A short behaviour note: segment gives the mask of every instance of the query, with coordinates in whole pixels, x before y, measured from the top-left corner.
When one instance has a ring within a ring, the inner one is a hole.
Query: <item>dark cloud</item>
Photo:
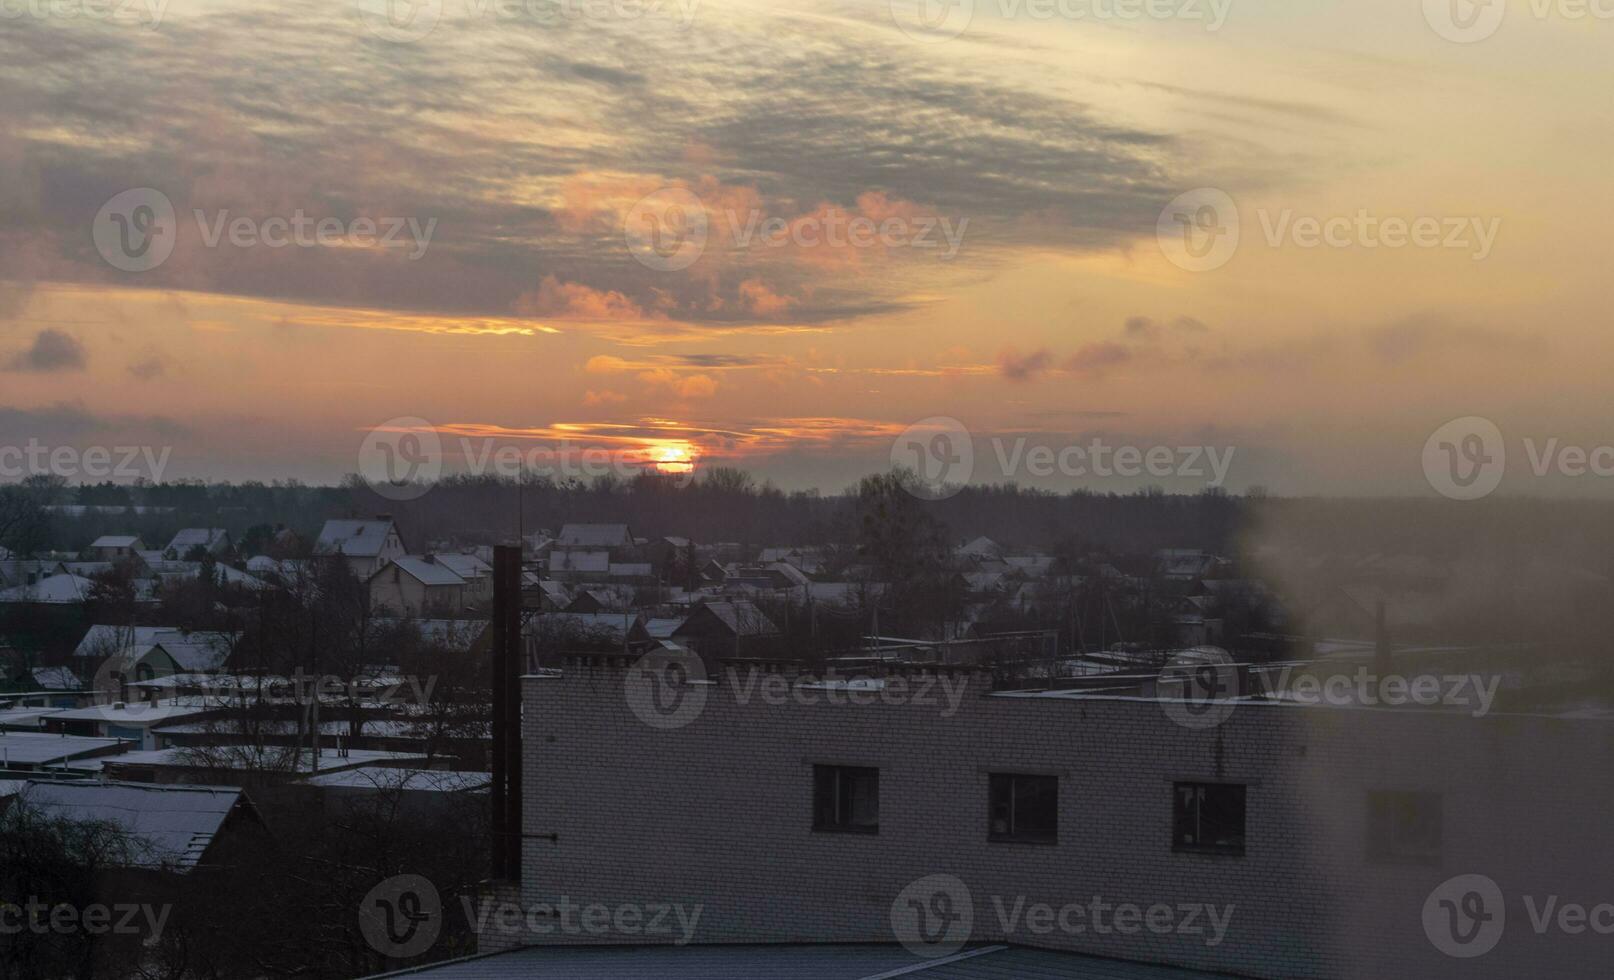
[[[1106,341],[1086,344],[1064,362],[1065,370],[1077,373],[1090,374],[1102,373],[1106,369],[1126,363],[1134,357],[1133,349],[1117,342]]]
[[[1506,351],[1522,354],[1538,352],[1545,349],[1545,343],[1538,338],[1522,338],[1481,327],[1454,324],[1443,317],[1434,315],[1417,315],[1366,331],[1366,340],[1370,351],[1379,360],[1388,364],[1398,364],[1427,354],[1481,350],[1490,351]]]
[[[1012,382],[1024,382],[1032,380],[1049,366],[1053,354],[1045,348],[1022,355],[1017,351],[1011,348],[999,353],[998,365],[1001,376]]]
[[[702,20],[697,31],[656,19],[452,20],[415,45],[388,44],[367,36],[347,5],[291,0],[272,9],[200,11],[165,20],[160,31],[136,31],[57,18],[13,20],[0,39],[0,131],[85,134],[62,140],[14,140],[10,153],[41,179],[28,208],[0,209],[0,232],[62,242],[52,278],[235,294],[341,306],[458,314],[503,314],[547,277],[625,296],[648,315],[700,323],[823,324],[910,308],[915,282],[996,261],[1002,249],[1029,245],[1070,249],[1108,247],[1152,230],[1159,206],[1176,191],[1174,138],[1110,122],[1112,116],[1074,99],[1050,96],[989,74],[966,74],[950,61],[915,59],[912,43],[815,19],[744,14]],[[624,246],[619,212],[602,210],[608,220],[578,223],[568,211],[568,182],[606,173],[693,186],[751,190],[769,215],[791,217],[827,205],[853,209],[871,191],[968,225],[968,246],[953,267],[918,249],[817,264],[783,252],[713,248],[687,274],[671,275],[636,264]],[[438,221],[428,250],[414,261],[402,249],[202,247],[192,215],[198,207],[211,216],[393,217]],[[180,245],[166,264],[135,279],[116,273],[97,257],[86,232],[99,206],[121,190],[146,184],[166,192],[180,215]]]
[[[141,360],[129,365],[128,370],[131,376],[144,381],[154,380],[163,376],[166,372],[166,367],[161,358],[153,356]]]
[[[11,355],[5,362],[5,369],[10,371],[42,373],[81,370],[87,365],[87,356],[83,345],[70,335],[53,329],[46,329],[38,332],[29,348]]]
[[[141,433],[169,437],[178,437],[192,434],[190,427],[164,416],[139,416],[100,413],[89,410],[79,402],[61,402],[53,405],[31,408],[0,405],[0,431],[19,433],[37,439],[70,438],[93,434]]]

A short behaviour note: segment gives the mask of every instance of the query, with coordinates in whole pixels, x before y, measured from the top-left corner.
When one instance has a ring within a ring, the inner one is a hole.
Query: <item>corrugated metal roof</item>
[[[980,946],[950,957],[927,961],[896,945],[779,945],[775,946],[742,946],[538,947],[381,975],[439,980],[515,980],[521,978],[560,980],[736,980],[877,980],[910,976],[918,980],[1208,980],[1221,975],[1175,968],[1009,946]]]

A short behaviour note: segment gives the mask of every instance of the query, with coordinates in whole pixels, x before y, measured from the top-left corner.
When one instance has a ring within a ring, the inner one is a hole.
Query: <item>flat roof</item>
[[[1227,975],[1075,954],[1003,945],[984,945],[965,949],[954,955],[926,960],[897,945],[782,944],[758,946],[644,946],[620,947],[542,946],[379,975],[437,980],[640,980],[650,977],[666,980],[879,980],[908,976],[919,980],[1000,980],[1036,977],[1040,980],[1206,980]]]
[[[62,761],[123,744],[118,739],[21,732],[0,732],[0,765],[8,764],[38,765]]]

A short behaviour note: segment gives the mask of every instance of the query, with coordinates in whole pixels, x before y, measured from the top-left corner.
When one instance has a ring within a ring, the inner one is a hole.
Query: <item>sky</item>
[[[427,435],[435,473],[488,467],[491,446],[566,454],[592,449],[673,472],[735,464],[783,487],[834,490],[895,463],[942,468],[947,478],[1096,490],[1254,488],[1287,494],[1464,496],[1442,468],[1491,465],[1503,493],[1605,496],[1614,478],[1606,261],[1614,107],[1608,99],[1614,4],[1499,0],[991,0],[767,3],[738,0],[0,0],[0,480],[17,477],[6,447],[158,447],[169,478],[338,480],[399,434]],[[1094,463],[1124,448],[1158,452],[1159,473]]]

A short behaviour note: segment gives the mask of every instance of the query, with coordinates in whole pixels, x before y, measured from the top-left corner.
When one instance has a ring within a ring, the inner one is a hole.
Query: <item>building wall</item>
[[[1241,707],[1217,727],[1197,731],[1177,724],[1157,702],[987,695],[979,674],[950,714],[944,694],[932,688],[933,703],[850,705],[773,703],[724,680],[706,689],[705,709],[687,726],[663,730],[646,724],[630,709],[620,661],[568,662],[560,676],[524,679],[524,903],[680,903],[703,907],[695,942],[893,941],[891,905],[907,884],[933,874],[955,875],[970,889],[976,941],[1004,941],[1261,977],[1605,976],[1614,936],[1534,934],[1523,896],[1593,905],[1614,900],[1614,849],[1605,845],[1614,727],[1593,722],[1254,705]],[[1219,946],[1189,935],[1004,932],[997,905],[1087,903],[1096,895],[1108,903],[1233,905],[1231,927]],[[1494,878],[1505,895],[1506,932],[1494,951],[1474,959],[1454,959],[1436,950],[1424,930],[1423,906],[1435,886],[1466,872]],[[1443,793],[1443,850],[1437,866],[1381,865],[1367,860],[1366,793],[1374,789]],[[1247,851],[1241,858],[1172,851],[1172,788],[1176,779],[1248,783]],[[1055,846],[989,842],[986,837],[988,772],[1059,774],[1060,836]],[[812,831],[812,764],[876,765],[881,769],[880,832],[873,837]],[[542,938],[629,943],[638,937],[613,931],[605,935]]]

